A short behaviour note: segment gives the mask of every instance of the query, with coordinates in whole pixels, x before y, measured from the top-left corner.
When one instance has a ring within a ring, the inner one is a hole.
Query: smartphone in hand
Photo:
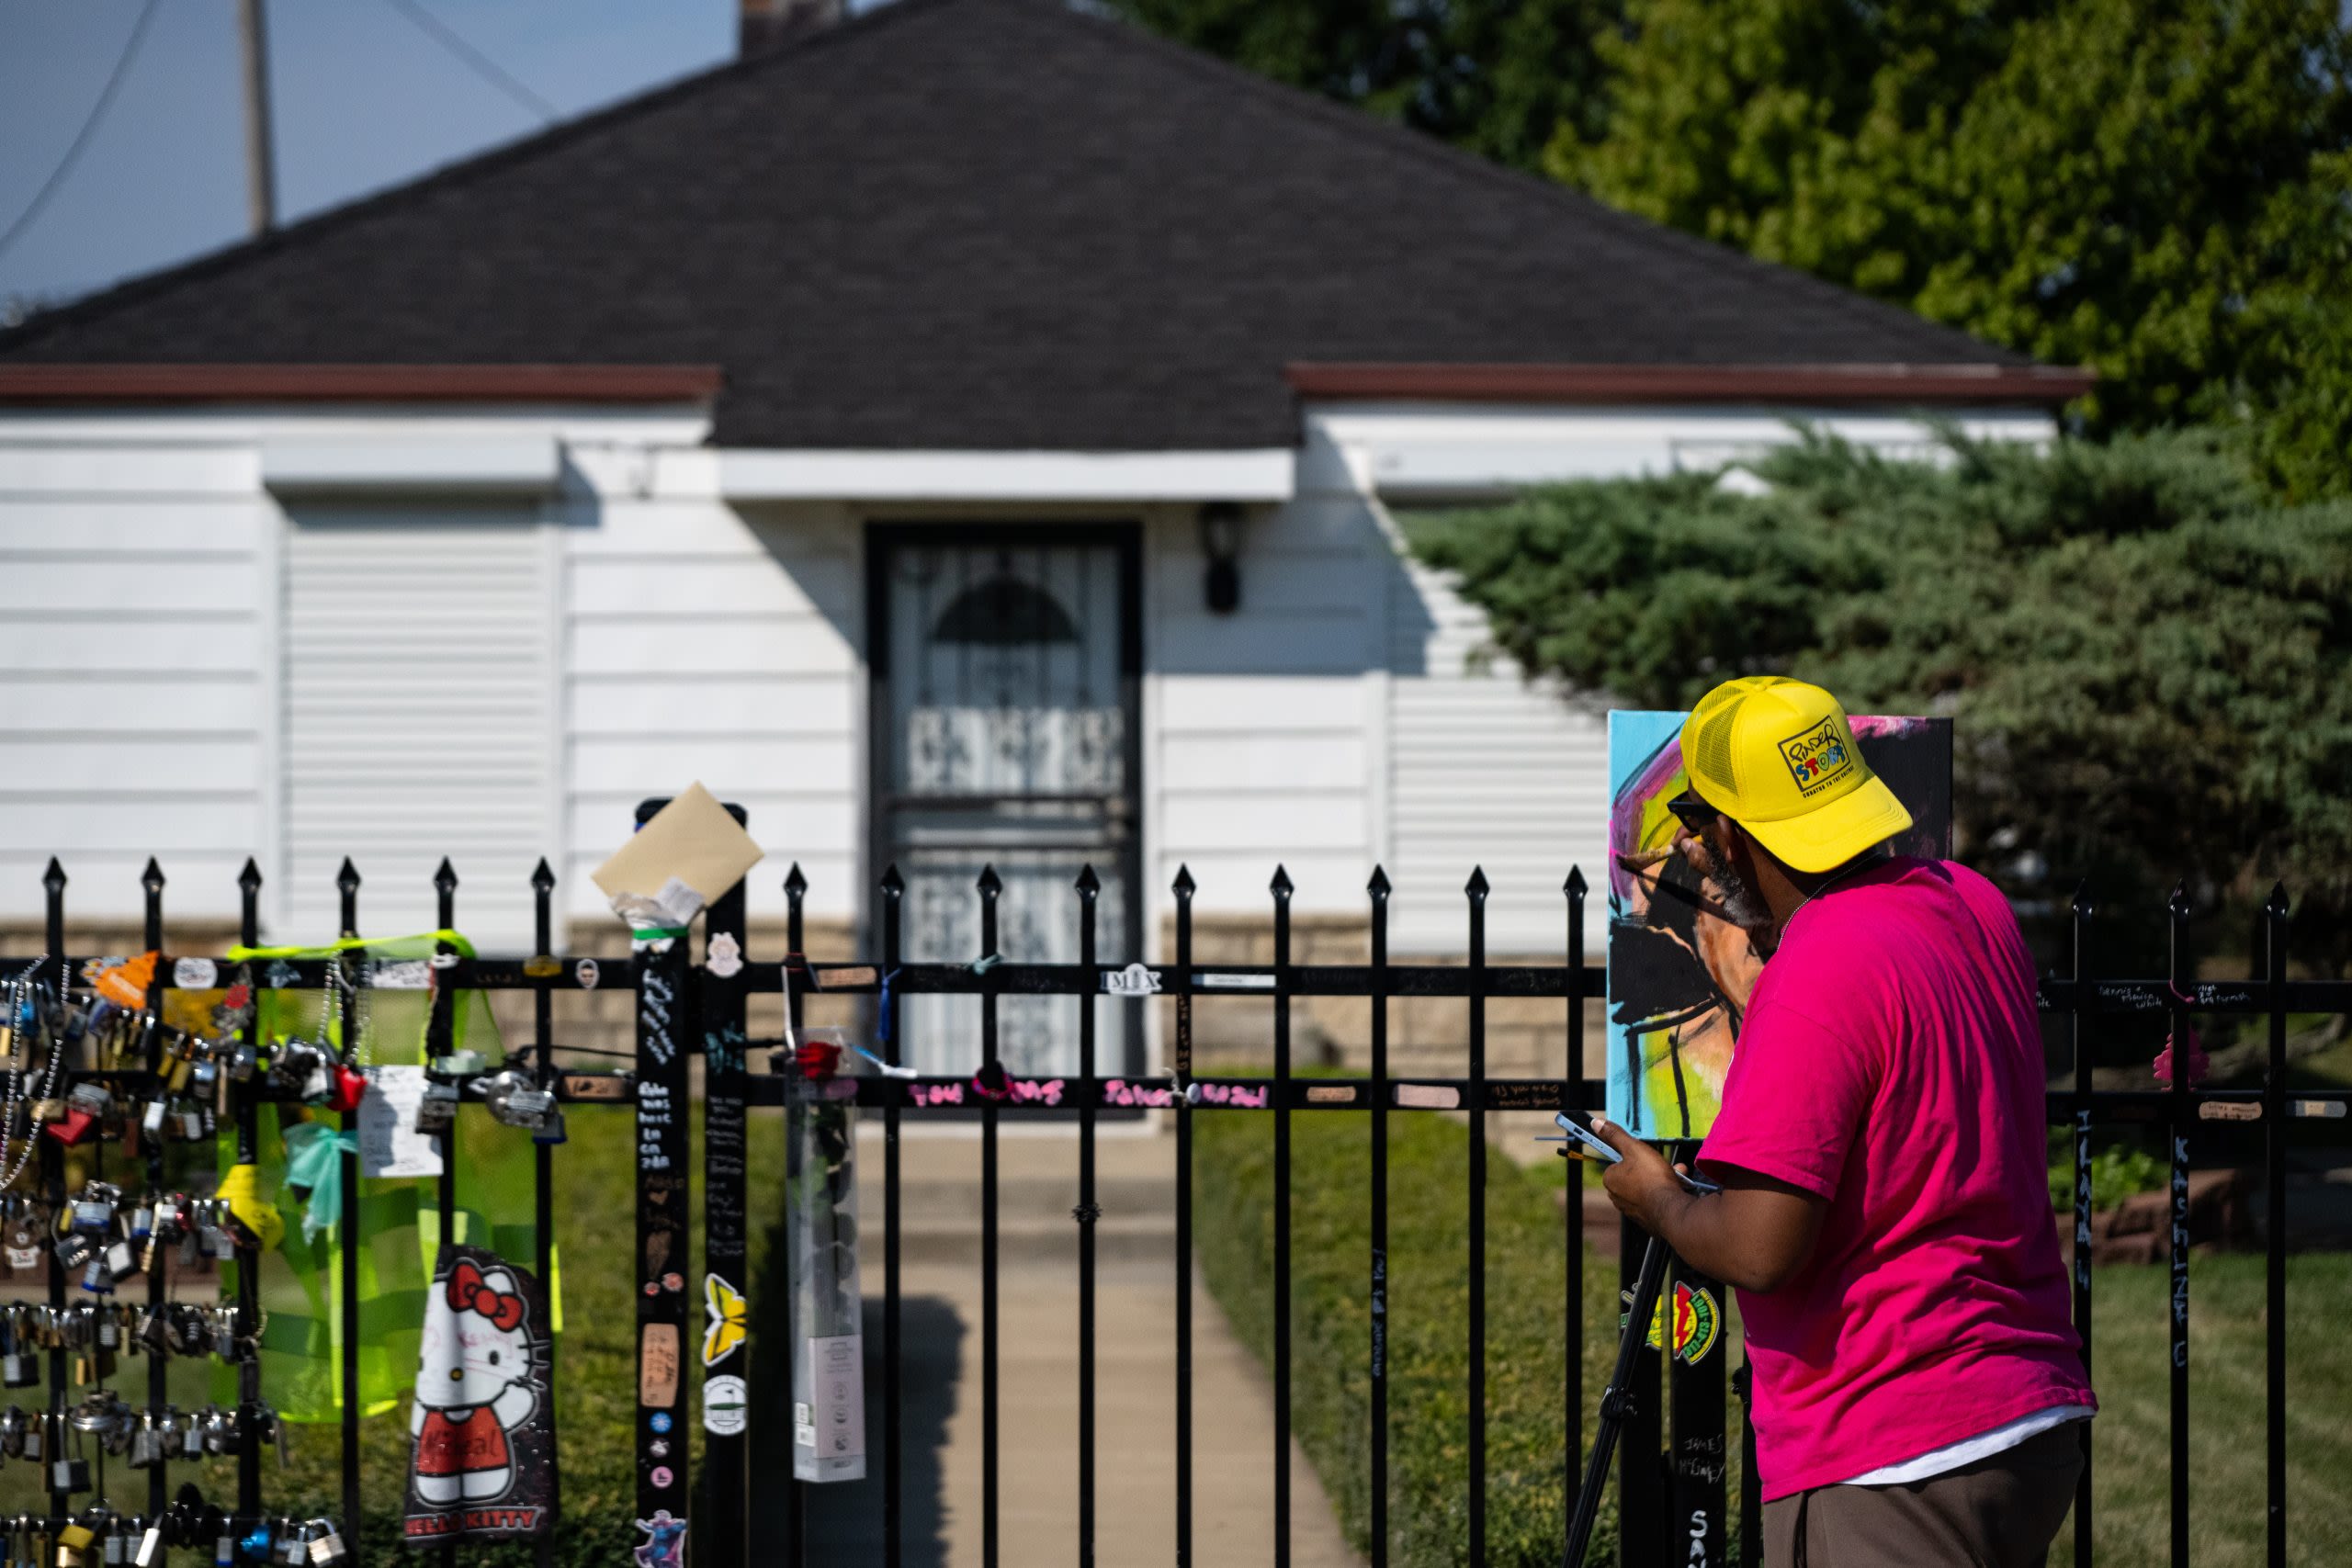
[[[1555,1121],[1568,1135],[1566,1141],[1579,1145],[1589,1156],[1607,1163],[1621,1163],[1623,1156],[1567,1113],[1555,1113]],[[1695,1193],[1713,1194],[1722,1190],[1716,1184],[1688,1173],[1677,1171],[1677,1177],[1686,1189]]]

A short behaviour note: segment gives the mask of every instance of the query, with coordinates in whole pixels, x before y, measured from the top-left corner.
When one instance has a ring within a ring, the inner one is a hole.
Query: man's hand
[[[1662,1235],[1667,1213],[1689,1195],[1661,1154],[1599,1114],[1591,1117],[1592,1131],[1622,1156],[1621,1161],[1603,1169],[1603,1186],[1618,1211],[1646,1229]]]
[[[1710,1161],[1707,1174],[1723,1184],[1721,1193],[1701,1196],[1684,1188],[1660,1154],[1598,1114],[1592,1118],[1593,1132],[1623,1157],[1604,1171],[1604,1187],[1619,1211],[1667,1242],[1687,1263],[1703,1273],[1747,1290],[1769,1292],[1792,1278],[1810,1258],[1827,1204],[1822,1197],[1781,1180],[1737,1167]]]

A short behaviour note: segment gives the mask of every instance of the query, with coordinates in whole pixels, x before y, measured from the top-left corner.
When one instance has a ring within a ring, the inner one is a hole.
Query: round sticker
[[[673,1428],[673,1416],[668,1411],[656,1411],[650,1417],[650,1424],[651,1430],[658,1434],[668,1434]]]
[[[707,949],[706,968],[711,975],[723,978],[729,978],[742,972],[743,961],[740,942],[732,933],[721,931],[709,937]]]
[[[176,988],[189,990],[203,990],[212,988],[217,979],[216,966],[210,959],[198,957],[184,957],[174,961],[174,984]]]
[[[721,1374],[706,1378],[703,1389],[703,1419],[706,1429],[714,1435],[733,1436],[742,1433],[747,1427],[748,1404],[745,1381],[738,1375]]]
[[[673,1484],[674,1477],[670,1468],[665,1465],[656,1465],[651,1472],[650,1479],[653,1487],[658,1490],[666,1490]]]
[[[1666,1315],[1669,1303],[1673,1313],[1673,1356],[1688,1364],[1696,1365],[1712,1350],[1721,1334],[1721,1314],[1712,1291],[1703,1287],[1694,1292],[1687,1282],[1677,1280],[1670,1303],[1661,1300],[1646,1339],[1652,1348],[1661,1348],[1665,1336]]]

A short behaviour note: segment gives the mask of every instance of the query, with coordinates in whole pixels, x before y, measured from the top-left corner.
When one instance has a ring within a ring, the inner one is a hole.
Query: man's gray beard
[[[1724,891],[1722,903],[1724,913],[1739,927],[1752,932],[1762,932],[1773,925],[1773,917],[1767,902],[1737,864],[1727,855],[1718,854],[1716,879]]]

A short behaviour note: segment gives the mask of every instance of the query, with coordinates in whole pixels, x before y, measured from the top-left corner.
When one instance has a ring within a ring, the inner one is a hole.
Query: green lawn
[[[1464,1127],[1446,1117],[1404,1111],[1391,1116],[1391,1550],[1400,1568],[1464,1563]],[[1562,1522],[1563,1239],[1556,1168],[1519,1169],[1497,1153],[1488,1172],[1488,1562],[1555,1563]],[[1368,1540],[1368,1116],[1319,1111],[1293,1118],[1295,1425],[1353,1545]],[[2264,1540],[2264,1286],[2259,1256],[2198,1256],[2191,1270],[2193,1552],[2199,1568],[2260,1563]],[[2168,1562],[2168,1394],[2164,1269],[2102,1268],[2095,1277],[2095,1382],[2106,1411],[2097,1424],[2098,1562],[2115,1568]],[[2352,1469],[2352,1340],[2339,1327],[2352,1287],[2352,1257],[2320,1253],[2290,1259],[2290,1562],[2311,1565],[2352,1563],[2352,1528],[2341,1507]],[[1271,1117],[1246,1111],[1199,1116],[1196,1227],[1205,1280],[1253,1352],[1271,1356]],[[1617,1337],[1616,1262],[1588,1257],[1583,1342],[1588,1431]],[[2072,1562],[2070,1522],[2052,1561]],[[1613,1541],[1613,1517],[1604,1513],[1600,1545]]]
[[[1443,1116],[1405,1111],[1390,1116],[1390,1528],[1393,1560],[1400,1567],[1466,1562],[1466,1288],[1464,1129]],[[1487,1564],[1555,1566],[1564,1527],[1565,1230],[1552,1187],[1495,1154],[1487,1179]],[[1352,1544],[1362,1551],[1369,1540],[1368,1114],[1317,1111],[1294,1117],[1294,1424]],[[1272,1117],[1257,1112],[1202,1112],[1197,1119],[1196,1236],[1205,1280],[1246,1344],[1266,1359],[1272,1342]],[[1588,1438],[1614,1353],[1619,1306],[1616,1265],[1588,1258],[1581,1346]],[[1604,1512],[1592,1561],[1614,1562],[1614,1498]]]
[[[2265,1551],[2265,1261],[2258,1256],[2196,1256],[2191,1263],[2190,1348],[2191,1551],[2199,1568],[2260,1564]],[[2114,1568],[2170,1562],[2168,1270],[2151,1266],[2102,1268],[2094,1275],[2094,1382],[2103,1408],[2094,1431],[2096,1562]],[[2290,1258],[2288,1343],[2289,1561],[2312,1568],[2352,1562],[2352,1521],[2344,1514],[2347,1487],[2352,1487],[2352,1424],[2346,1416],[2352,1387],[2352,1339],[2342,1331],[2344,1303],[2352,1292],[2352,1255],[2312,1254]],[[2071,1520],[2052,1557],[2054,1564],[2073,1562]]]

